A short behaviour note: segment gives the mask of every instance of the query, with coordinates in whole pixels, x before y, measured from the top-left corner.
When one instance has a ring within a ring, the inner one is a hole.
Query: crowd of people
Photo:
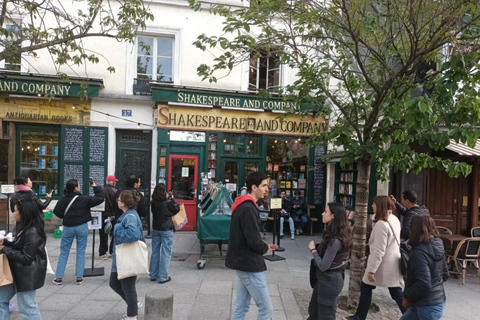
[[[368,241],[369,253],[361,286],[361,296],[355,313],[348,320],[366,320],[372,299],[372,292],[377,286],[386,287],[402,314],[401,320],[426,319],[441,319],[446,299],[443,284],[449,275],[444,256],[445,250],[436,230],[435,224],[426,208],[416,203],[417,197],[414,191],[405,191],[399,204],[393,196],[376,196],[373,200],[373,225]],[[127,310],[124,319],[136,319],[141,305],[137,298],[136,285],[137,276],[118,277],[116,246],[137,241],[145,242],[141,218],[146,215],[147,205],[138,189],[142,180],[134,175],[127,179],[125,189],[115,190],[116,177],[108,175],[106,187],[102,188],[91,181],[94,196],[83,195],[78,181],[74,179],[67,181],[63,197],[56,204],[54,214],[62,220],[63,228],[59,257],[53,283],[61,286],[74,237],[76,242],[75,284],[82,285],[88,230],[87,222],[91,220],[90,209],[105,201],[102,230],[108,222],[114,225],[111,231],[102,231],[98,259],[112,258],[109,286],[126,302]],[[237,278],[236,299],[232,320],[244,319],[252,298],[258,308],[258,320],[272,319],[273,312],[265,272],[267,268],[263,255],[279,247],[263,242],[265,231],[260,212],[268,212],[268,202],[263,199],[268,192],[267,175],[255,171],[246,178],[246,194],[236,198],[232,208],[230,236],[225,262],[226,267],[235,269]],[[8,305],[13,295],[17,295],[19,314],[25,319],[42,319],[35,297],[36,290],[44,286],[48,259],[42,213],[51,199],[50,193],[44,203],[33,191],[29,177],[18,177],[16,181],[16,192],[11,201],[13,216],[17,224],[14,241],[0,240],[0,252],[8,258],[14,283],[0,287],[0,319],[9,319]],[[350,257],[352,246],[351,226],[345,209],[340,203],[327,203],[321,218],[325,226],[321,243],[309,242],[308,247],[312,254],[313,279],[312,286],[313,290],[308,309],[310,319],[335,319],[338,297],[344,286],[345,273]],[[173,197],[168,194],[164,183],[155,186],[151,202],[153,220],[152,249],[150,260],[150,280],[162,284],[171,281],[169,271],[175,227],[171,218],[181,210]],[[292,240],[309,222],[304,199],[298,194],[290,201],[281,190],[283,220],[280,224],[280,235],[283,235],[283,222],[288,219]],[[405,242],[411,250],[406,276],[401,275],[399,245]],[[396,213],[403,217],[401,223]]]

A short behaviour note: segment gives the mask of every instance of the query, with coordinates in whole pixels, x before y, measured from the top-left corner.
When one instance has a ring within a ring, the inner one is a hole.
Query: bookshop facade
[[[187,212],[191,231],[195,228],[196,204],[210,182],[222,182],[234,195],[239,194],[249,173],[257,171],[266,172],[269,178],[269,196],[278,197],[281,190],[285,190],[292,198],[297,191],[304,196],[309,204],[316,204],[319,208],[325,205],[325,169],[323,163],[315,160],[325,153],[324,147],[309,148],[306,143],[307,138],[325,124],[323,119],[311,116],[285,115],[283,109],[295,107],[284,101],[260,99],[256,96],[209,91],[188,90],[175,88],[152,87],[153,98],[157,101],[158,153],[158,181],[165,182],[179,200],[187,202],[191,200],[191,212]]]

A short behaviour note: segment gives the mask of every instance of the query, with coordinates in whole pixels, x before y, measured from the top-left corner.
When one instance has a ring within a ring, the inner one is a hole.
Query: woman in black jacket
[[[71,179],[67,181],[64,196],[59,200],[54,209],[54,214],[63,220],[63,227],[60,251],[56,272],[56,276],[53,280],[53,284],[61,285],[73,240],[75,236],[77,242],[76,259],[76,284],[79,285],[83,283],[83,274],[85,266],[85,252],[87,244],[88,234],[88,229],[87,222],[91,220],[91,208],[101,204],[104,200],[102,188],[96,185],[94,181],[92,184],[95,196],[82,195],[80,192],[80,185],[76,179]]]
[[[348,262],[352,244],[352,238],[349,226],[350,226],[345,209],[340,203],[329,203],[326,207],[322,215],[322,221],[326,226],[323,237],[323,240],[317,247],[312,239],[308,246],[312,253],[315,264],[316,276],[317,281],[314,288],[308,310],[309,314],[308,320],[335,320],[336,314],[337,299],[343,287],[344,281],[344,271]]]
[[[159,182],[155,188],[152,197],[151,205],[153,218],[152,245],[152,253],[150,261],[150,277],[151,281],[157,281],[160,283],[165,283],[171,280],[171,278],[168,274],[171,259],[171,255],[173,243],[173,234],[175,227],[171,217],[179,212],[179,207],[172,198],[172,200],[167,200],[167,197],[165,184]]]
[[[407,268],[407,274],[404,292],[403,305],[410,308],[401,318],[401,320],[427,320],[436,320],[442,317],[445,306],[446,299],[443,282],[447,280],[449,276],[448,268],[445,259],[445,253],[443,243],[438,235],[434,221],[430,216],[424,215],[416,215],[412,219],[409,243],[412,249]]]
[[[40,216],[40,212],[36,202],[31,199],[25,199],[16,203],[14,207],[13,216],[18,224],[18,230],[14,242],[9,242],[5,239],[0,241],[0,253],[4,253],[8,259],[13,278],[13,284],[4,286],[0,286],[0,319],[9,319],[9,302],[16,292],[20,316],[24,319],[35,320],[41,320],[41,314],[35,298],[36,290],[43,287],[46,275],[47,261],[45,248],[46,240],[46,236],[44,230],[44,223]]]
[[[15,179],[15,192],[10,201],[10,208],[13,213],[14,209],[14,206],[20,201],[28,199],[32,199],[37,205],[40,210],[46,209],[50,203],[52,199],[52,192],[46,194],[47,198],[44,202],[39,199],[37,194],[32,190],[32,182],[30,178],[26,176],[20,176]]]

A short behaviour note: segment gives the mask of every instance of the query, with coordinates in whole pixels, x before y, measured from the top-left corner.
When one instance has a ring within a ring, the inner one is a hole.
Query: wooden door
[[[183,203],[186,211],[188,222],[181,230],[186,231],[196,230],[197,190],[198,164],[198,155],[182,155],[172,154],[169,158],[169,181],[168,185],[170,190],[172,190],[174,197],[180,205]]]
[[[466,178],[462,176],[458,178],[450,178],[446,172],[435,170],[428,170],[426,188],[425,192],[426,198],[425,203],[437,225],[446,227],[456,234],[468,234],[470,229],[469,223],[472,206],[472,199],[470,199],[472,192],[471,175]]]

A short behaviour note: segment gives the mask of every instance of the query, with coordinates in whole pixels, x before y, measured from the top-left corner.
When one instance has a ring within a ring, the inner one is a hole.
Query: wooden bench
[[[315,205],[307,205],[307,214],[310,218],[311,221],[310,226],[310,235],[313,235],[313,224],[314,222],[318,222],[318,218],[313,217],[312,219],[310,212],[311,209],[315,209]]]

